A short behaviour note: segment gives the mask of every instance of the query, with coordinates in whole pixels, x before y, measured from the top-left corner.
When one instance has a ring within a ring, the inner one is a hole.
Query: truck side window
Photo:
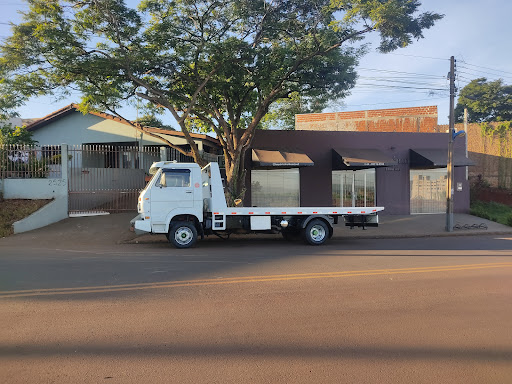
[[[165,179],[166,187],[190,187],[190,178],[191,178],[189,169],[164,169],[162,173],[165,173]],[[157,184],[159,187],[161,184],[160,179]]]

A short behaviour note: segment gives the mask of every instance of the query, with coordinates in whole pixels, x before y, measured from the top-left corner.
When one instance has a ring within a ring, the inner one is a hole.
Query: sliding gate
[[[138,147],[130,147],[95,145],[85,145],[81,146],[69,147],[69,180],[68,184],[69,196],[69,214],[91,214],[112,213],[136,210],[138,195],[145,186],[145,179],[146,173],[152,163],[160,159],[160,147],[154,147],[146,148],[141,152]]]

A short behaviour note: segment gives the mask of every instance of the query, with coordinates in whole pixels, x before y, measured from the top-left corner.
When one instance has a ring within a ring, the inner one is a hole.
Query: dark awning
[[[448,149],[410,149],[410,168],[438,168],[447,167],[448,157]],[[458,167],[463,166],[471,166],[475,164],[462,153],[455,151],[453,159],[454,166]]]
[[[252,160],[255,165],[262,167],[285,168],[297,167],[312,166],[315,164],[306,154],[297,152],[272,150],[252,149]]]
[[[333,169],[337,169],[345,167],[356,168],[367,168],[391,166],[396,165],[396,161],[392,158],[379,150],[375,149],[338,148],[333,149]]]

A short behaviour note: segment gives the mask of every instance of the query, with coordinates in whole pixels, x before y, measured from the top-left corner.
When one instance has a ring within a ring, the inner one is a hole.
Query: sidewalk
[[[467,214],[454,214],[454,226],[455,228],[453,232],[447,232],[445,228],[446,224],[446,214],[424,214],[422,215],[397,215],[387,216],[383,215],[379,216],[379,227],[375,228],[367,228],[365,231],[360,228],[355,228],[351,230],[340,225],[336,226],[333,237],[344,237],[349,236],[355,238],[394,238],[417,237],[456,236],[481,235],[490,234],[512,234],[512,227],[508,226]]]
[[[1,239],[0,246],[5,245],[16,246],[20,244],[29,244],[35,246],[90,248],[100,247],[107,244],[140,243],[167,243],[165,235],[150,235],[136,236],[130,229],[130,220],[137,215],[133,212],[101,216],[69,218],[43,228]],[[351,229],[342,223],[334,227],[334,238],[390,238],[452,236],[487,235],[502,234],[512,236],[512,227],[507,226],[469,215],[459,214],[454,215],[454,223],[463,228],[466,224],[468,229],[460,229],[449,233],[445,231],[445,215],[441,214],[431,215],[379,216],[380,223],[378,228],[371,227],[364,230],[360,228]],[[281,234],[255,234],[253,235],[233,235],[233,238],[251,237],[256,238],[281,238]]]

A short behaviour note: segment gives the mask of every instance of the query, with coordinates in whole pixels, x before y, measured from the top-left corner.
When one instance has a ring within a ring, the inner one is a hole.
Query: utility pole
[[[467,159],[468,157],[468,134],[469,136],[468,127],[468,109],[466,108],[464,108],[464,131],[467,133],[464,135],[465,141],[465,155]],[[466,182],[468,179],[468,166],[465,167],[466,171]]]
[[[450,61],[450,70],[449,74],[450,86],[450,100],[449,123],[449,138],[448,151],[447,174],[447,198],[446,231],[451,232],[453,231],[453,208],[454,186],[454,166],[453,162],[454,142],[454,138],[455,134],[454,129],[454,109],[455,87],[455,61],[454,56],[451,56]]]

